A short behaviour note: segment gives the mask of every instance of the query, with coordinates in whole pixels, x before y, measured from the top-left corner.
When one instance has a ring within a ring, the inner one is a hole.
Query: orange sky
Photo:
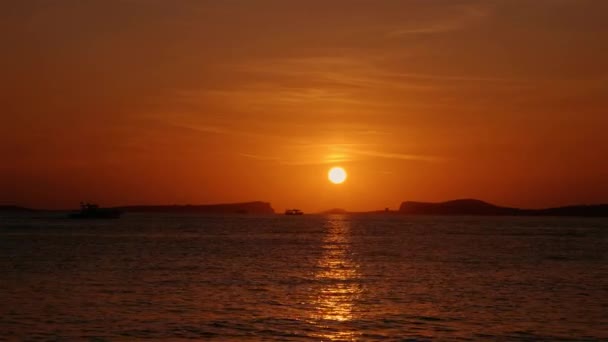
[[[504,205],[535,207],[608,201],[608,1],[565,0],[495,1],[267,0],[190,1],[132,0],[72,1],[11,1],[0,4],[0,73],[0,203],[52,208],[74,207],[83,199],[106,205],[208,203],[262,200],[271,202],[277,211],[293,206],[309,211],[340,207],[352,210],[396,208],[402,200],[437,201],[471,196]],[[331,185],[325,173],[333,165],[345,166],[350,176],[344,185]]]

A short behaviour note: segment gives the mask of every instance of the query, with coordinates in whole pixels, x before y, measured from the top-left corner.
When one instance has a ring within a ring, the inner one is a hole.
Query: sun
[[[340,167],[334,167],[330,169],[328,173],[328,177],[329,181],[335,184],[339,184],[344,183],[347,178],[347,174],[344,168]]]

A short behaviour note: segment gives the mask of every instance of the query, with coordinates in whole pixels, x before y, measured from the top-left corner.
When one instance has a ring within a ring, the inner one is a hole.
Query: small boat
[[[80,211],[76,211],[69,214],[69,218],[76,219],[115,219],[120,217],[123,213],[121,210],[109,208],[101,208],[95,204],[85,203],[81,203],[81,207]]]
[[[303,212],[301,210],[297,209],[289,209],[285,211],[285,215],[303,215]]]

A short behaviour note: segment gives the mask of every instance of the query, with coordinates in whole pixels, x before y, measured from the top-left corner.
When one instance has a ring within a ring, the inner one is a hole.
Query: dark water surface
[[[0,217],[0,340],[125,340],[156,339],[166,341],[191,339],[292,341],[347,340],[608,340],[608,219],[425,217],[370,216],[232,217],[142,215],[130,214],[119,220],[91,222],[44,218]]]

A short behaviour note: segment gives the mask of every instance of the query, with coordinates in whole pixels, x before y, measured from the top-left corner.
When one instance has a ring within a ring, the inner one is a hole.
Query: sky
[[[340,207],[352,210],[396,209],[403,200],[438,201],[460,198],[477,198],[498,204],[532,208],[608,201],[608,1],[600,0],[409,0],[229,0],[217,1],[107,0],[67,1],[33,0],[0,3],[0,74],[0,203],[43,208],[72,208],[85,199],[102,205],[216,203],[259,200],[271,202],[277,212],[293,207],[313,211]],[[327,181],[327,170],[340,165],[348,171],[348,181],[338,186]]]

